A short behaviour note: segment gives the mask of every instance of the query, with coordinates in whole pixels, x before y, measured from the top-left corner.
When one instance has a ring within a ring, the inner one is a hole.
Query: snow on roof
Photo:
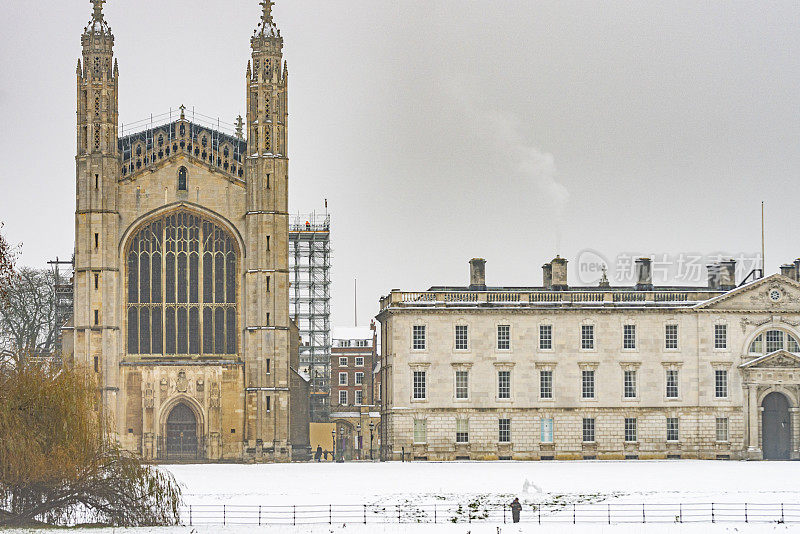
[[[373,336],[372,331],[369,327],[336,327],[332,329],[331,335],[331,339],[342,340],[361,340],[372,339]]]
[[[311,381],[311,377],[305,369],[299,370],[293,368],[290,369],[293,371],[302,379],[307,383]]]

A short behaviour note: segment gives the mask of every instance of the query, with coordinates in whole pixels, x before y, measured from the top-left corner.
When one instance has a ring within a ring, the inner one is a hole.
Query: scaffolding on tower
[[[63,337],[63,329],[73,314],[73,304],[74,300],[73,287],[74,265],[74,257],[68,261],[57,258],[47,263],[52,267],[54,275],[54,285],[55,313],[53,319],[53,329],[58,332],[57,349],[58,358],[61,358]]]
[[[331,343],[330,338],[330,216],[327,212],[323,214],[296,215],[291,218],[289,228],[290,314],[296,322],[300,333],[300,368],[307,373],[311,380],[310,418],[312,422],[327,422],[329,413]]]

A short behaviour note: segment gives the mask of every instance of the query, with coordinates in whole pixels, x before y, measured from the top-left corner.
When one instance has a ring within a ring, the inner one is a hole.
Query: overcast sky
[[[359,321],[363,326],[377,311],[379,297],[393,287],[417,291],[437,284],[467,284],[469,258],[486,257],[488,284],[540,285],[542,263],[558,254],[572,260],[571,282],[578,282],[576,257],[587,248],[614,264],[620,254],[668,254],[670,259],[718,253],[753,254],[760,250],[760,201],[767,201],[767,272],[800,255],[798,204],[800,200],[800,2],[758,1],[384,0],[276,0],[275,17],[283,35],[290,72],[290,210],[321,210],[327,197],[333,222],[333,325],[353,323],[353,278],[359,278]],[[71,255],[74,229],[75,73],[82,31],[92,10],[88,0],[5,0],[0,27],[0,109],[4,123],[0,131],[0,216],[10,241],[24,243],[23,264],[42,266],[50,257]],[[133,122],[183,105],[230,123],[245,110],[245,76],[250,37],[261,13],[257,0],[110,0],[105,10],[115,36],[121,77],[120,114],[122,122]]]

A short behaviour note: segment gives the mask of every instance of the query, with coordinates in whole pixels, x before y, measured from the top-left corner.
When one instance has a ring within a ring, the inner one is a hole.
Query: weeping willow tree
[[[93,377],[79,369],[63,369],[47,362],[30,363],[25,359],[5,364],[0,371],[0,525],[27,525],[38,524],[63,525],[77,522],[129,526],[171,525],[179,522],[180,488],[171,475],[152,466],[143,465],[137,457],[121,449],[108,435],[98,409],[98,391]]]
[[[173,476],[150,465],[143,465],[137,457],[121,449],[107,433],[98,407],[98,389],[92,375],[79,369],[65,369],[46,362],[31,363],[29,359],[22,358],[0,365],[0,526],[59,525],[86,523],[126,526],[174,525],[178,523],[181,491]]]
[[[65,369],[43,355],[42,347],[20,344],[15,351],[0,352],[0,526],[65,525],[79,522],[126,526],[174,525],[179,521],[180,489],[172,476],[151,466],[143,465],[137,457],[121,449],[105,429],[111,427],[98,410],[98,387],[93,375],[78,368]],[[0,310],[5,314],[13,309],[11,293],[21,277],[14,267],[17,253],[0,231]],[[24,357],[29,351],[38,358]]]

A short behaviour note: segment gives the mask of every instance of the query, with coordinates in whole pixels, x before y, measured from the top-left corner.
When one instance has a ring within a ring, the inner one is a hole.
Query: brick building
[[[333,330],[331,356],[331,409],[330,420],[336,425],[337,439],[337,448],[343,450],[347,459],[368,457],[371,446],[376,453],[379,441],[381,387],[377,346],[377,329],[374,321],[369,328],[338,328]]]

